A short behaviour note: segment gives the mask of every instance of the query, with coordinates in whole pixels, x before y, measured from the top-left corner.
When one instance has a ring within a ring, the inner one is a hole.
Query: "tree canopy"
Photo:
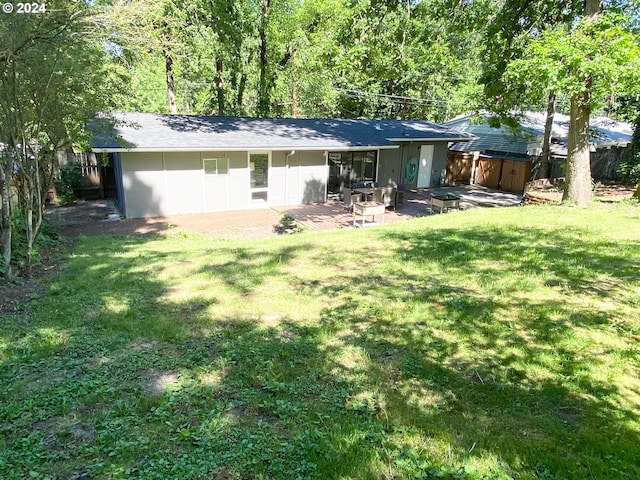
[[[146,104],[136,103],[141,111],[158,111],[158,99],[167,96],[167,82],[160,88],[161,71],[166,69],[166,59],[160,53],[170,50],[177,110],[186,113],[239,114],[274,116],[327,116],[350,117],[376,116],[428,118],[441,121],[475,107],[481,90],[477,80],[480,72],[479,55],[483,33],[469,29],[486,23],[494,2],[479,1],[462,4],[448,0],[369,0],[365,1],[325,0],[223,0],[190,2],[133,0],[129,2],[117,2],[107,11],[121,30],[113,39],[122,49],[122,55],[113,58],[114,68],[128,70],[135,98],[150,98]],[[132,101],[124,98],[124,107],[132,107]],[[166,103],[161,110],[171,111]]]
[[[520,2],[506,3],[488,31],[488,37],[498,41],[487,46],[488,58],[497,61],[485,63],[483,79],[485,86],[485,101],[496,105],[499,112],[531,105],[541,105],[546,98],[553,99],[557,93],[570,101],[570,119],[564,200],[579,206],[589,205],[591,198],[591,180],[589,158],[589,119],[592,112],[617,94],[637,94],[640,80],[640,53],[637,36],[632,27],[633,19],[628,13],[636,2],[612,2],[605,10],[599,0],[588,0],[584,2],[558,2],[541,0],[537,2]]]

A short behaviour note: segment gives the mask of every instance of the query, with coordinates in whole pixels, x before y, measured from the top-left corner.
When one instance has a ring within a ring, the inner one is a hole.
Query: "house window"
[[[203,166],[205,174],[210,175],[218,175],[227,174],[229,170],[229,159],[225,158],[219,158],[215,159],[203,159]]]
[[[255,153],[250,153],[250,166],[251,184],[251,188],[268,188],[269,154]]]
[[[329,183],[328,187],[330,192],[337,193],[341,191],[342,187],[362,182],[372,182],[376,181],[378,163],[376,151],[360,151],[358,152],[329,152]]]

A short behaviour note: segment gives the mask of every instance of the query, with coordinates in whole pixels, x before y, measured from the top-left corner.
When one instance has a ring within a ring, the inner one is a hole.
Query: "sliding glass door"
[[[355,183],[366,182],[375,182],[377,178],[377,151],[360,151],[356,152],[329,152],[329,180],[328,184],[329,192],[333,193],[337,193],[341,192],[343,186],[349,186]]]

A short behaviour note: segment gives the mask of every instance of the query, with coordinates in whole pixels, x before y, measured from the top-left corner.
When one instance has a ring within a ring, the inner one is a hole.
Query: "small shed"
[[[448,152],[446,176],[446,184],[451,185],[475,184],[491,188],[514,192],[524,192],[525,184],[531,180],[533,163],[529,156],[489,150],[483,153],[452,151]]]
[[[525,184],[531,180],[532,166],[532,160],[526,155],[520,155],[511,153],[499,152],[489,150],[481,155],[480,153],[477,163],[475,179],[477,184],[491,188],[498,188],[502,190],[513,192],[524,192]]]

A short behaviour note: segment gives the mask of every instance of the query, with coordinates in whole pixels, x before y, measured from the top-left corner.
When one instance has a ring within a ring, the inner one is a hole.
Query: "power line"
[[[410,103],[414,103],[426,105],[446,105],[448,102],[444,100],[427,99],[425,98],[394,95],[370,92],[360,90],[339,88],[336,87],[335,90],[352,98],[369,97],[374,97],[387,99],[393,102],[405,104]]]

